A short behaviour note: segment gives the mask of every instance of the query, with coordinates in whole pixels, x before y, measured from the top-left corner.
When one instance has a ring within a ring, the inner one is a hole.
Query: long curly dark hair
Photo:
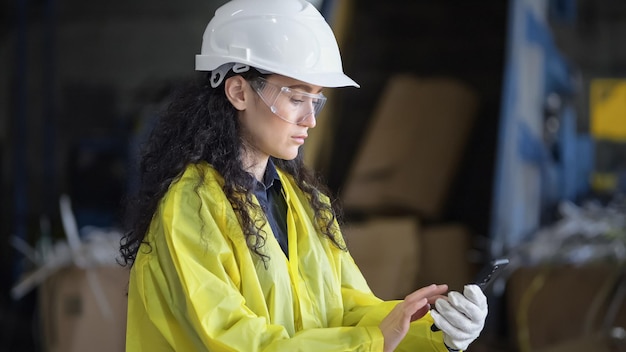
[[[207,162],[221,174],[226,182],[222,188],[239,218],[248,246],[266,262],[269,258],[259,250],[265,243],[265,234],[261,229],[264,223],[255,222],[249,213],[251,209],[260,210],[252,201],[253,178],[243,167],[241,160],[242,142],[237,112],[225,95],[223,83],[215,89],[210,86],[210,74],[203,79],[195,81],[174,95],[169,105],[160,117],[141,153],[140,170],[140,183],[138,193],[126,200],[126,230],[120,244],[121,264],[132,267],[141,243],[146,243],[145,236],[159,202],[165,194],[171,183],[181,176],[187,165]],[[292,176],[300,189],[308,195],[315,217],[314,222],[318,230],[339,248],[345,250],[345,245],[335,224],[340,213],[337,203],[324,201],[324,195],[329,194],[328,190],[311,171],[305,167],[301,153],[293,160],[272,159],[277,167]],[[258,71],[252,69],[240,75],[249,81],[261,75]],[[232,70],[224,80],[233,75]]]

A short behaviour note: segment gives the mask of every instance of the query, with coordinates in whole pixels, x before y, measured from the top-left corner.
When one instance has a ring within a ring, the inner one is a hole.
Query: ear
[[[226,97],[236,109],[240,111],[245,110],[246,106],[246,99],[247,95],[245,89],[247,83],[243,77],[239,75],[235,75],[226,79],[224,87]]]

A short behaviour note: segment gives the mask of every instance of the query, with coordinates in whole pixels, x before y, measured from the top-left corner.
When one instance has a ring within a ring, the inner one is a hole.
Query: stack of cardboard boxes
[[[423,79],[407,74],[399,74],[390,78],[381,96],[340,197],[348,214],[360,214],[365,222],[347,223],[343,228],[351,252],[376,294],[385,299],[401,298],[416,288],[432,283],[447,283],[454,289],[458,289],[471,280],[475,270],[467,255],[472,248],[471,233],[463,224],[441,223],[442,214],[480,104],[477,95],[461,81],[448,78],[435,78]]]

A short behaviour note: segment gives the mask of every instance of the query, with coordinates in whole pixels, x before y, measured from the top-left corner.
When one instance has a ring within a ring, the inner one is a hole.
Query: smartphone
[[[490,261],[476,276],[477,279],[474,283],[484,292],[494,280],[498,275],[502,273],[502,269],[509,264],[509,260],[505,258],[501,258]],[[433,324],[430,328],[430,330],[435,331],[439,331],[439,328]]]
[[[509,263],[509,260],[506,258],[493,259],[487,266],[486,266],[481,270],[477,276],[477,281],[474,283],[479,286],[484,292],[494,280],[502,271]]]
[[[509,264],[509,260],[506,258],[499,258],[491,261],[477,274],[477,279],[474,283],[480,287],[483,292],[485,291],[494,280],[502,271],[504,267]],[[434,332],[439,331],[439,328],[433,324],[430,329]]]

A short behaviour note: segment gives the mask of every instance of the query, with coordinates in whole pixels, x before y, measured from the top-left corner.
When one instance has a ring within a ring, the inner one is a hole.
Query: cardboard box
[[[370,220],[366,222],[346,224],[343,228],[343,233],[349,250],[364,276],[373,292],[382,299],[387,300],[404,298],[409,293],[416,289],[416,278],[419,268],[419,258],[420,254],[418,241],[419,223],[415,217],[405,217],[393,218],[389,217]]]
[[[70,267],[62,269],[47,279],[41,287],[39,293],[41,322],[42,326],[45,351],[50,352],[70,352],[77,351],[104,352],[125,351],[125,341],[127,297],[129,270],[119,267],[97,267],[89,269],[89,274],[85,270],[75,267]],[[98,288],[98,294],[104,305],[102,310],[93,288]]]
[[[533,351],[605,351],[607,341],[604,336],[596,334],[601,331],[603,321],[607,313],[608,303],[614,290],[619,272],[624,269],[617,266],[597,264],[579,267],[567,266],[554,266],[521,268],[515,271],[508,280],[506,292],[507,310],[512,341],[527,346]],[[626,305],[622,296],[620,307],[616,308],[614,321],[610,322],[613,327],[626,327]],[[597,347],[585,350],[583,346],[593,346]],[[578,349],[567,349],[573,345]]]
[[[477,269],[475,264],[468,261],[468,253],[472,248],[472,237],[470,231],[464,226],[460,224],[449,223],[445,224],[433,225],[422,228],[419,238],[421,250],[420,265],[420,270],[418,274],[417,283],[419,287],[425,286],[433,283],[442,284],[448,284],[450,289],[461,292],[465,284],[472,282]]]
[[[620,343],[617,341],[613,341],[607,336],[597,333],[591,335],[575,338],[551,347],[535,350],[538,352],[591,352],[589,351],[598,352],[603,352],[626,351],[626,344]]]
[[[348,176],[341,196],[347,211],[369,213],[388,213],[393,210],[410,211],[423,217],[435,219],[440,217],[474,120],[478,105],[478,98],[471,89],[458,80],[444,78],[438,79],[419,79],[410,75],[398,75],[391,78],[382,95]]]

